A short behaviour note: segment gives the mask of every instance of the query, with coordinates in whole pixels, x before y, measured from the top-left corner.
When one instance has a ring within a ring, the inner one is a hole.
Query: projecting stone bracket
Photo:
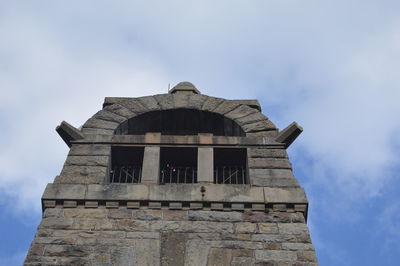
[[[275,139],[277,142],[285,144],[285,148],[288,148],[301,133],[303,130],[303,128],[299,126],[296,122],[291,123],[291,124],[281,131],[280,131]]]
[[[82,132],[68,123],[64,121],[62,121],[60,125],[56,127],[56,130],[57,132],[67,145],[70,147],[72,146],[71,141],[80,140],[85,138]]]

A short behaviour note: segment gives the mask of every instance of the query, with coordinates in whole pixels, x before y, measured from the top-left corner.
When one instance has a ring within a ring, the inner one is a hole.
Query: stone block
[[[250,183],[254,186],[258,186],[267,187],[265,186],[272,187],[298,187],[299,185],[298,181],[294,178],[293,177],[289,178],[281,178],[269,177],[251,176],[250,179]]]
[[[303,264],[306,265],[315,265],[313,264],[308,263],[310,262],[317,262],[317,259],[314,251],[298,251],[297,254],[298,260],[301,261],[307,262],[307,264]],[[316,265],[318,264],[314,264]]]
[[[237,210],[241,211],[239,210],[243,211],[244,209],[244,204],[240,203],[232,203],[231,208],[233,210]]]
[[[149,111],[155,111],[160,109],[160,107],[157,100],[152,96],[147,96],[143,97],[135,98]]]
[[[96,118],[90,118],[83,126],[83,128],[95,128],[100,129],[115,130],[118,126],[121,123],[103,120]]]
[[[108,212],[108,218],[113,219],[128,219],[132,218],[132,211],[128,209],[110,209]]]
[[[190,204],[190,208],[191,210],[198,209],[202,209],[203,207],[203,203],[201,203],[191,202]]]
[[[73,223],[73,219],[72,218],[54,217],[45,217],[47,218],[43,218],[41,224],[40,222],[39,228],[44,229],[68,229],[72,228]]]
[[[162,211],[158,209],[160,209],[158,204],[156,204],[155,209],[136,210],[133,211],[132,214],[133,219],[144,220],[150,221],[157,220],[161,220],[162,218]]]
[[[163,219],[166,220],[179,220],[183,221],[188,220],[188,211],[178,210],[163,210]]]
[[[104,183],[107,178],[108,178],[108,174],[107,167],[101,166],[84,166],[68,165],[64,165],[60,175],[55,179],[55,183],[67,183],[84,184],[88,184],[92,183],[95,184]]]
[[[70,150],[68,155],[71,156],[82,156],[86,155],[87,156],[110,156],[111,154],[111,145],[101,144],[73,144]]]
[[[161,202],[149,202],[148,208],[151,209],[161,209]]]
[[[233,120],[258,112],[257,110],[248,106],[244,105],[239,105],[238,107],[225,114],[225,116]]]
[[[210,248],[209,242],[205,240],[201,239],[193,239],[195,240],[190,240],[186,242],[185,263],[184,265],[193,266],[205,266],[207,265],[207,261]]]
[[[112,112],[103,109],[96,113],[92,118],[102,120],[120,124],[126,120],[126,117],[120,115],[115,113],[116,112]]]
[[[254,223],[246,222],[242,222],[244,223],[235,223],[235,232],[238,233],[256,233],[257,229],[257,225]]]
[[[232,251],[231,249],[217,248],[211,248],[209,253],[208,256],[208,260],[207,264],[208,266],[221,265],[231,265],[232,257]]]
[[[126,119],[128,119],[136,115],[137,114],[133,112],[127,108],[119,104],[115,104],[107,106],[102,110],[106,110],[108,111],[116,114],[125,118]]]
[[[88,218],[99,219],[103,219],[107,218],[108,210],[104,209],[85,209],[78,208],[74,209],[65,209],[64,212],[64,217],[71,218]]]
[[[225,114],[235,109],[240,106],[240,103],[233,101],[226,100],[217,106],[213,111],[214,113]]]
[[[232,212],[212,211],[205,211],[197,210],[195,211],[189,211],[188,214],[188,218],[189,220],[198,221],[209,221],[234,222],[239,222],[243,220],[243,213],[239,212]]]
[[[289,158],[285,149],[267,148],[248,148],[247,150],[249,159],[250,158]]]
[[[81,200],[85,199],[85,195],[87,190],[87,186],[86,185],[74,184],[47,184],[46,188],[42,197],[43,201],[47,200],[48,199],[54,199],[75,200]]]
[[[224,208],[222,203],[211,203],[211,207],[210,205],[211,210],[223,210]]]
[[[43,200],[43,207],[46,208],[54,208],[56,205],[56,201],[54,200]]]
[[[142,183],[157,184],[158,182],[159,175],[160,153],[160,147],[156,147],[147,146],[144,150],[143,168],[142,171]]]
[[[158,232],[127,232],[127,238],[150,239],[160,239],[160,233]]]
[[[67,200],[63,202],[64,209],[65,208],[76,208],[77,206],[77,201],[69,201]]]
[[[103,185],[89,184],[87,188],[87,192],[86,197],[87,200],[138,200],[136,201],[143,200],[149,200],[149,191],[148,186],[140,184],[115,184]]]
[[[221,98],[209,97],[208,98],[204,103],[202,107],[202,110],[207,111],[213,111],[215,109],[225,101],[225,100]]]
[[[300,188],[279,188],[263,187],[264,191],[265,201],[267,203],[303,203],[307,204],[307,200],[303,189],[299,187]]]
[[[69,155],[66,160],[65,165],[72,166],[99,166],[108,167],[109,163],[109,156],[73,156]]]
[[[213,171],[214,165],[213,152],[213,148],[207,148],[199,147],[198,150],[198,175],[197,177],[198,183],[213,183],[214,173],[214,169]]]
[[[278,227],[276,223],[259,223],[257,224],[258,228],[258,232],[262,234],[278,234],[279,232]]]
[[[93,128],[86,127],[84,128],[82,128],[82,133],[84,133],[85,137],[85,139],[91,141],[95,141],[100,142],[99,136],[100,137],[104,135],[109,136],[111,137],[105,140],[107,141],[110,141],[112,136],[114,135],[114,130],[112,129]],[[89,138],[89,137],[93,137],[93,138]],[[93,139],[94,137],[96,139]]]
[[[151,225],[151,229],[158,229],[162,231],[168,231],[192,233],[233,233],[233,224],[228,222],[220,222],[198,221],[167,221],[159,222],[157,221]]]
[[[157,95],[154,95],[154,97],[157,101],[159,105],[161,110],[166,110],[175,108],[174,107],[174,99],[173,95],[169,94],[161,94]]]
[[[282,234],[299,235],[309,235],[307,225],[303,223],[278,223],[279,232]]]
[[[257,262],[273,262],[277,261],[294,262],[297,260],[297,256],[295,252],[289,251],[269,250],[256,250],[255,253],[255,258]]]
[[[184,265],[185,255],[186,235],[181,233],[169,232],[165,232],[161,234],[161,265]]]
[[[292,167],[290,162],[286,159],[265,158],[248,158],[248,167],[251,168],[256,168],[261,169],[265,168],[270,169],[291,169]]]
[[[256,112],[254,113],[253,113],[243,117],[235,119],[235,121],[241,125],[241,126],[243,125],[255,123],[261,121],[269,120],[268,119],[265,115],[260,112]]]
[[[173,210],[177,210],[182,209],[182,203],[180,202],[170,202],[169,205],[169,209]]]
[[[106,204],[106,208],[110,208],[108,209],[114,208],[118,208],[119,206],[119,202],[115,201],[107,201]]]
[[[97,208],[98,206],[98,202],[96,201],[85,201],[85,208]]]
[[[51,207],[53,208],[47,208],[44,210],[43,217],[62,217],[64,216],[64,212],[63,208],[57,208]]]
[[[306,243],[282,243],[282,249],[285,250],[299,251],[300,250],[314,250],[312,244]]]
[[[263,243],[252,241],[234,241],[226,240],[222,240],[220,241],[212,241],[211,243],[212,247],[226,248],[233,249],[245,249],[250,250],[263,249]]]
[[[144,106],[138,99],[134,98],[129,98],[118,103],[120,105],[126,108],[130,111],[136,114],[136,115],[144,113],[148,111],[147,107]]]
[[[136,209],[140,208],[140,202],[135,202],[129,201],[131,202],[127,202],[127,208],[130,209]]]

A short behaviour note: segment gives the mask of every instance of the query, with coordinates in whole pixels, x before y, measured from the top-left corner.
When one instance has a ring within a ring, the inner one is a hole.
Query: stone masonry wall
[[[297,265],[318,265],[303,214],[299,212],[262,212],[247,210],[243,212],[228,211],[148,209],[107,208],[103,205],[96,208],[85,208],[81,206],[74,208],[57,207],[46,209],[24,265],[161,265],[197,265],[268,265],[272,266]]]

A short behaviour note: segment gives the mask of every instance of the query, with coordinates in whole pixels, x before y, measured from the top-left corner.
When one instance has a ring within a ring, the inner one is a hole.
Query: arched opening
[[[216,136],[245,136],[245,133],[239,125],[231,119],[227,118],[220,114],[211,112],[192,109],[182,109],[176,109],[152,111],[139,115],[128,120],[119,125],[115,132],[118,135],[141,135],[147,132],[160,132],[164,135],[196,135],[199,133],[211,133]]]

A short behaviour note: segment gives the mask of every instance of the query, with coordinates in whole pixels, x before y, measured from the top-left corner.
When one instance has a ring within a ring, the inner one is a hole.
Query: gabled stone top
[[[171,94],[179,93],[192,94],[201,94],[200,92],[192,83],[188,82],[181,82],[179,83],[168,92]]]

